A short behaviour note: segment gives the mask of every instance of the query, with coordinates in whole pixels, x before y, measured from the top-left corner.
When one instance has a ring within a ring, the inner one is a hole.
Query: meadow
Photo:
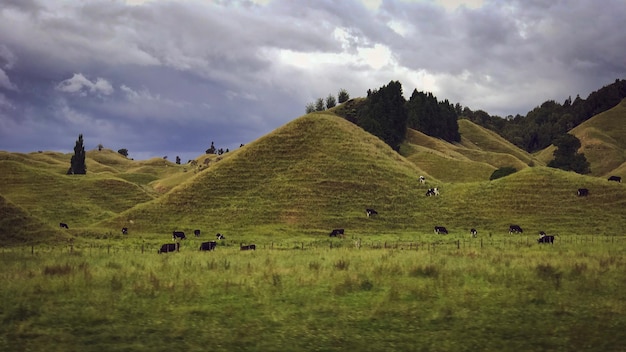
[[[623,237],[559,236],[554,245],[537,245],[535,235],[494,236],[471,239],[464,236],[401,233],[369,238],[358,243],[358,238],[322,239],[305,236],[281,243],[269,238],[259,243],[256,251],[239,251],[239,245],[225,240],[212,252],[197,252],[198,239],[186,239],[178,253],[157,254],[157,242],[128,239],[78,242],[64,245],[40,245],[5,248],[1,250],[0,351],[164,351],[169,350],[202,351],[620,351],[626,349],[626,294],[622,284],[626,279],[625,241]]]

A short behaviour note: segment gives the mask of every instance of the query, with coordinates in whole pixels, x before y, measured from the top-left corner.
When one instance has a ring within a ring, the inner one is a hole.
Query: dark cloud
[[[383,0],[376,10],[359,1],[317,1],[304,3],[285,0],[263,1],[148,1],[135,6],[122,1],[4,1],[0,9],[0,149],[26,152],[40,150],[70,151],[79,133],[84,133],[87,149],[101,144],[112,149],[128,148],[131,157],[180,156],[185,161],[201,154],[214,142],[217,147],[234,149],[265,134],[304,113],[305,104],[344,88],[354,97],[394,80],[402,82],[407,97],[413,89],[432,91],[437,97],[502,116],[524,113],[548,99],[564,100],[567,96],[584,95],[626,75],[626,36],[620,30],[626,10],[623,0],[608,0],[600,4],[589,1],[485,1],[479,6],[442,7],[438,1]]]

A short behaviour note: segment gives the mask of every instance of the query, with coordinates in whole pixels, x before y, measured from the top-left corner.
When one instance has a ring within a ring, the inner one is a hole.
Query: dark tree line
[[[458,129],[458,116],[454,106],[446,100],[441,102],[431,93],[420,92],[414,90],[410,99],[407,103],[408,117],[408,127],[414,129],[431,136],[443,139],[449,142],[459,142],[461,138]]]

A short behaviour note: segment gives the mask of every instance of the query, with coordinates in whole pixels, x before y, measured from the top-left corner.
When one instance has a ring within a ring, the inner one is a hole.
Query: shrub
[[[490,177],[491,178],[488,179],[493,180],[507,176],[516,172],[518,170],[512,167],[501,167],[493,172]]]

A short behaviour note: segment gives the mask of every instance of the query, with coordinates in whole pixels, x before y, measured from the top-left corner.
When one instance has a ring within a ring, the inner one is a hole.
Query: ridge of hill
[[[626,99],[623,99],[618,105],[589,119],[572,129],[569,133],[577,137],[581,143],[580,153],[584,153],[586,158],[590,162],[591,176],[597,176],[618,175],[626,178]],[[553,159],[553,153],[556,148],[553,144],[536,154],[537,158],[547,163]]]
[[[32,216],[27,212],[9,201],[0,194],[0,243],[5,244],[9,243],[16,244],[32,244],[42,242],[52,242],[62,240],[66,238],[60,231],[37,219]]]
[[[402,214],[394,215],[387,211],[401,204],[411,207],[416,205],[416,199],[423,193],[417,187],[419,175],[429,175],[395,152],[383,142],[352,123],[329,112],[317,112],[300,117],[234,152],[228,156],[158,199],[129,210],[114,220],[112,226],[120,226],[131,218],[135,227],[144,231],[173,231],[175,226],[182,225],[214,228],[219,231],[224,228],[268,227],[283,226],[297,228],[327,229],[332,227],[357,226],[365,220],[365,208],[374,208],[389,219],[406,217]],[[157,217],[161,223],[153,222]]]
[[[461,119],[459,123],[459,129],[461,136],[461,143],[450,143],[440,139],[429,136],[412,129],[408,129],[405,143],[401,149],[401,154],[432,175],[440,180],[448,182],[470,182],[488,180],[493,171],[501,167],[509,166],[520,170],[531,165],[542,165],[543,163],[495,133],[466,119]]]

